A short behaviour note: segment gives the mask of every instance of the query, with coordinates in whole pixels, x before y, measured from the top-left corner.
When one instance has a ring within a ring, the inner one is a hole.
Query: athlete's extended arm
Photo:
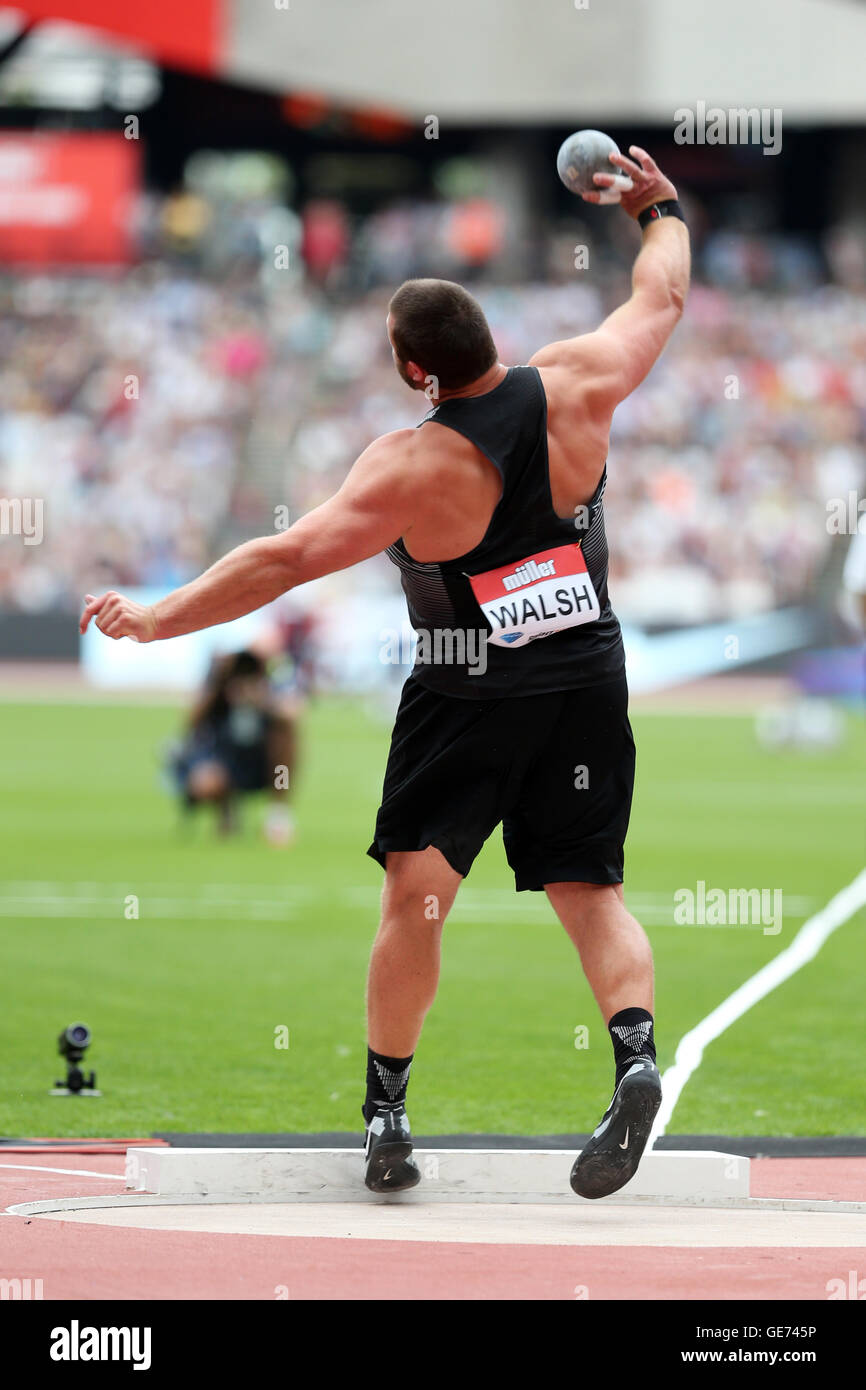
[[[376,439],[357,460],[337,494],[281,533],[248,541],[224,556],[202,575],[148,608],[112,591],[99,597],[87,596],[79,627],[83,634],[93,617],[102,633],[115,639],[126,636],[145,642],[182,635],[231,620],[261,607],[291,588],[355,564],[383,550],[408,530],[419,503],[417,481],[406,466],[406,441],[415,431],[402,429]]]
[[[592,333],[548,345],[530,360],[537,367],[567,367],[577,374],[588,395],[612,410],[644,379],[661,353],[682,313],[689,284],[690,266],[689,234],[683,222],[672,217],[650,222],[643,232],[643,242],[633,268],[631,298],[616,310]],[[620,155],[611,156],[612,161],[633,178],[634,188],[622,197],[623,209],[634,218],[655,202],[676,197],[676,190],[645,151],[634,145],[629,149],[639,163]],[[612,178],[601,173],[595,177],[601,187]],[[598,195],[587,194],[586,201],[596,201]]]

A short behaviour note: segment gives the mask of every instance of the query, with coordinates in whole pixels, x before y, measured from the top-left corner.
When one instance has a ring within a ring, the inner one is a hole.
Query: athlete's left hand
[[[80,622],[80,633],[85,633],[92,618],[101,632],[116,640],[125,636],[142,644],[157,639],[157,621],[153,608],[139,604],[113,591],[109,591],[100,597],[85,595],[85,605]]]

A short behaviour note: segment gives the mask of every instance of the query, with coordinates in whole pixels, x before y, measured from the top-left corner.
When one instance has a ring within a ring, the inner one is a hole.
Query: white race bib
[[[475,596],[491,627],[487,640],[497,646],[518,647],[561,631],[596,620],[600,617],[600,606],[579,544],[568,544],[541,552],[494,570],[468,577]]]

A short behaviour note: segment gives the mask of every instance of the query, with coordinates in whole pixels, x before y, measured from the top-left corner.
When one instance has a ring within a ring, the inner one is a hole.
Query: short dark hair
[[[401,362],[412,361],[438,380],[439,386],[445,389],[459,389],[478,379],[496,363],[498,355],[485,315],[475,298],[458,283],[434,278],[422,278],[405,281],[391,298],[389,309],[392,319],[392,339]]]

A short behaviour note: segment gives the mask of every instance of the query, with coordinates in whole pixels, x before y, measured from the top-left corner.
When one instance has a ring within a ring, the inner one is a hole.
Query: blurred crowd
[[[194,204],[163,207],[163,240],[137,267],[115,276],[26,275],[0,278],[0,496],[44,498],[44,540],[32,548],[0,538],[0,608],[36,612],[77,606],[82,593],[107,587],[175,585],[196,574],[229,545],[298,516],[336,490],[357,454],[380,432],[417,423],[428,403],[405,387],[393,369],[384,323],[389,293],[405,275],[433,272],[470,280],[488,315],[503,362],[523,363],[545,342],[590,330],[629,292],[626,252],[578,271],[571,262],[574,229],[551,236],[533,282],[501,284],[496,268],[502,226],[479,205],[431,217],[429,206],[393,208],[348,229],[332,203],[303,218],[284,212],[232,226],[233,252],[226,263],[190,254],[202,225]],[[827,501],[863,489],[866,470],[866,295],[849,247],[838,245],[835,281],[804,251],[731,237],[705,245],[685,319],[647,382],[617,410],[610,447],[607,506],[613,606],[625,620],[660,624],[723,619],[800,601],[813,591],[834,543],[827,524]],[[385,560],[364,572],[379,587],[397,583]]]

